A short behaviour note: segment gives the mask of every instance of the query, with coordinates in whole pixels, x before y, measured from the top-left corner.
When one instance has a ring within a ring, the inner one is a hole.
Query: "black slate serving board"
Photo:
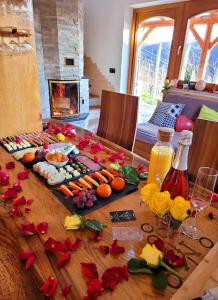
[[[63,203],[63,204],[70,212],[74,214],[78,214],[83,216],[112,202],[124,196],[137,190],[138,188],[136,185],[126,184],[126,186],[124,190],[120,192],[113,192],[111,196],[105,199],[101,198],[97,196],[97,201],[93,207],[91,208],[85,208],[81,209],[77,208],[75,204],[73,202],[73,198],[66,199],[66,197],[62,192],[57,190],[57,189],[52,190],[53,194],[56,196],[59,201]]]

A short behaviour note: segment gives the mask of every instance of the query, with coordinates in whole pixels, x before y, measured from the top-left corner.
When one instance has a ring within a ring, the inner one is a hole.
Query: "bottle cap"
[[[192,132],[187,130],[183,130],[180,134],[178,143],[186,146],[190,146],[192,142],[192,138],[193,134]]]
[[[158,130],[158,140],[164,142],[171,142],[174,135],[175,130],[173,128],[161,127]]]

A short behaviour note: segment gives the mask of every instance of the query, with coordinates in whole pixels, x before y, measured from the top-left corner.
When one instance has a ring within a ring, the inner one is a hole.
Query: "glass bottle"
[[[174,133],[174,129],[170,128],[161,127],[158,131],[158,141],[153,147],[151,151],[150,163],[149,164],[148,178],[147,183],[157,183],[161,185],[166,175],[170,168],[172,163],[172,159],[174,154],[174,150],[171,143]]]
[[[188,156],[189,148],[192,142],[192,132],[187,130],[183,130],[180,134],[179,140],[179,144],[174,161],[173,160],[172,166],[167,174],[162,186],[161,191],[167,191],[171,194],[171,198],[173,199],[178,196],[181,196],[187,199],[189,191],[188,176]]]

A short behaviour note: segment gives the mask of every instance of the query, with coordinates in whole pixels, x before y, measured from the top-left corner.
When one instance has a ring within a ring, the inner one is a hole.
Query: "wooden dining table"
[[[49,188],[45,186],[39,178],[30,172],[28,179],[21,181],[22,191],[19,195],[34,200],[31,206],[31,212],[27,213],[21,218],[10,218],[8,211],[8,206],[1,200],[0,211],[0,299],[5,300],[32,300],[44,299],[42,294],[39,290],[43,283],[50,275],[58,280],[59,286],[53,299],[64,299],[60,292],[65,285],[72,284],[72,288],[66,299],[78,300],[82,299],[86,293],[86,279],[82,273],[80,263],[85,262],[92,262],[96,264],[100,277],[107,268],[114,266],[125,266],[130,258],[138,257],[147,241],[151,241],[158,237],[165,239],[167,233],[157,229],[155,218],[146,205],[142,205],[139,190],[147,182],[141,181],[137,191],[116,200],[88,214],[83,218],[95,219],[106,225],[103,231],[102,241],[96,242],[92,241],[90,231],[66,231],[64,227],[65,216],[70,216],[71,212],[58,200]],[[186,256],[186,264],[178,269],[185,277],[187,283],[190,275],[218,241],[218,217],[212,220],[207,217],[209,212],[218,213],[215,207],[208,207],[198,217],[198,224],[202,231],[202,238],[196,241],[179,234],[176,239],[176,249]],[[129,279],[118,284],[113,292],[106,290],[99,296],[99,300],[127,299],[129,300],[170,299],[179,289],[173,286],[173,278],[170,285],[162,292],[152,287],[150,274],[129,274]],[[57,269],[54,256],[44,251],[44,243],[50,237],[57,240],[63,241],[67,238],[74,240],[79,237],[83,240],[81,246],[76,252],[72,253],[71,259],[64,268]],[[135,167],[139,164],[148,165],[148,161],[108,141],[93,135],[91,142],[100,142],[104,144],[104,150],[94,154],[107,161],[103,164],[107,167],[111,162],[107,160],[109,152],[123,152],[125,156],[125,163]],[[118,255],[103,255],[99,250],[99,245],[112,245],[114,234],[119,228],[129,230],[133,229],[138,233],[134,236],[128,235],[117,242],[125,248],[125,252]],[[35,224],[42,222],[48,222],[49,227],[47,233],[43,235],[35,235],[25,238],[20,232],[20,225],[26,220]],[[13,156],[4,149],[0,147],[0,165],[4,171],[6,162],[15,161],[15,169],[7,170],[10,175],[10,186],[17,181],[17,173],[25,169],[20,162],[14,160]],[[110,212],[120,210],[133,210],[137,220],[125,222],[111,223]],[[36,259],[32,267],[26,272],[18,257],[18,252],[34,250],[36,254]],[[76,131],[76,138],[71,138],[67,141],[78,144],[78,136],[85,137],[89,132],[77,126]],[[89,145],[81,152],[92,158]],[[4,192],[8,187],[0,187],[0,193]]]

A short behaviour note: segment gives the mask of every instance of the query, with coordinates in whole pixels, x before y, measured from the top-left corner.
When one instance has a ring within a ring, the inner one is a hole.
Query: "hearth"
[[[74,81],[66,80],[49,80],[49,96],[50,100],[51,116],[53,118],[57,118],[62,119],[71,117],[76,116],[78,116],[80,112],[80,82],[75,80]]]

